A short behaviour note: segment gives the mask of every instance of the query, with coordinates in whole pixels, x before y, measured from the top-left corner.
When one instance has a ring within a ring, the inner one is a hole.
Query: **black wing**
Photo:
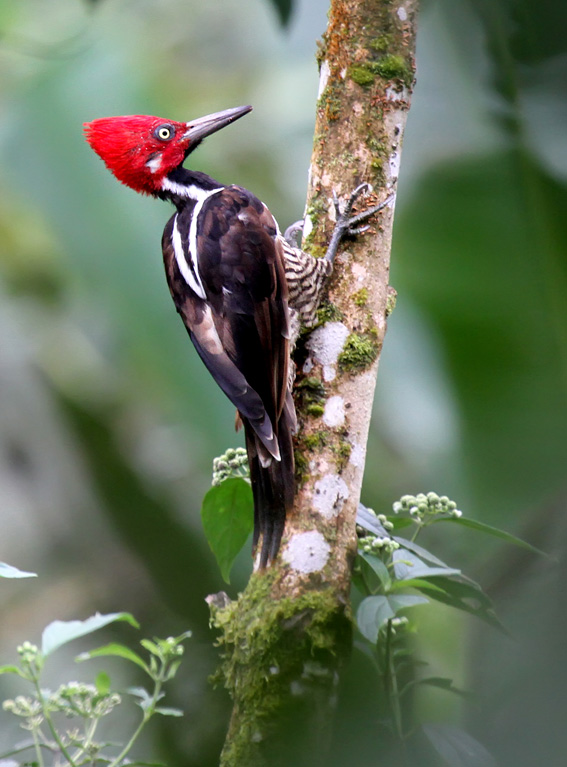
[[[291,436],[295,426],[295,416],[288,385],[289,343],[289,319],[283,257],[274,220],[264,204],[243,188],[231,186],[213,194],[205,201],[195,222],[191,207],[176,214],[165,229],[163,243],[165,264],[172,296],[201,358],[221,388],[238,409],[244,423],[255,501],[256,521],[255,540],[263,533],[261,565],[276,555],[285,519],[285,511],[293,502],[293,454]],[[195,264],[204,298],[190,288],[179,270],[172,238],[174,225],[180,233],[186,262]],[[191,244],[198,252],[190,254]]]

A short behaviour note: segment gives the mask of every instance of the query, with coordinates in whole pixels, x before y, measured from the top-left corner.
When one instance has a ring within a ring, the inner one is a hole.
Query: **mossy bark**
[[[323,744],[332,741],[322,723],[330,723],[338,669],[348,653],[351,639],[349,600],[351,568],[356,548],[355,525],[378,362],[393,298],[389,283],[389,264],[394,202],[376,216],[369,231],[343,245],[335,263],[327,298],[320,312],[320,324],[299,346],[296,360],[298,367],[295,395],[300,427],[297,439],[298,490],[294,512],[288,520],[280,558],[267,572],[255,574],[239,600],[213,613],[224,658],[218,677],[233,695],[234,709],[220,765],[227,767],[324,763]],[[361,201],[357,210],[382,201],[395,192],[403,133],[413,83],[417,0],[332,0],[327,31],[319,48],[320,90],[306,210],[304,248],[315,255],[324,254],[334,221],[333,192],[343,199],[361,182],[369,182],[375,190]]]

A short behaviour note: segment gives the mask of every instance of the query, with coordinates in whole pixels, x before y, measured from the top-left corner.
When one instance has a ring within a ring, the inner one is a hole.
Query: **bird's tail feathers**
[[[254,526],[253,547],[255,551],[261,538],[261,547],[258,566],[263,569],[274,560],[278,553],[285,525],[286,513],[293,506],[294,494],[294,465],[292,435],[295,424],[295,414],[290,396],[291,410],[287,402],[278,422],[277,435],[280,454],[280,460],[276,460],[268,451],[251,425],[244,421],[254,503]]]

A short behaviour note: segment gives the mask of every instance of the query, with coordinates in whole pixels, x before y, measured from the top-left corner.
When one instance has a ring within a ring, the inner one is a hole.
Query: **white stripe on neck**
[[[194,184],[185,185],[172,181],[166,176],[162,182],[162,190],[170,192],[180,197],[184,197],[202,203],[209,195],[222,189],[222,187],[206,190]]]

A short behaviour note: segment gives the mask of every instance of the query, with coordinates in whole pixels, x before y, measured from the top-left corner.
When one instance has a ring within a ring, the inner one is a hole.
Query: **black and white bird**
[[[163,230],[162,246],[167,279],[173,300],[198,353],[218,385],[237,409],[237,422],[243,423],[254,499],[254,550],[262,539],[258,564],[261,569],[274,560],[279,549],[287,513],[294,501],[294,462],[292,437],[297,425],[291,390],[290,361],[290,307],[309,325],[315,312],[325,279],[332,269],[332,261],[341,237],[346,233],[356,233],[358,224],[385,204],[350,218],[352,204],[362,188],[357,189],[344,210],[336,202],[337,224],[326,259],[316,259],[290,244],[282,235],[271,212],[253,193],[237,185],[224,185],[205,174],[182,167],[185,160],[206,136],[218,131],[251,111],[250,105],[215,113],[186,123],[141,115],[101,118],[85,124],[86,139],[118,180],[136,191],[171,201],[177,209]]]

